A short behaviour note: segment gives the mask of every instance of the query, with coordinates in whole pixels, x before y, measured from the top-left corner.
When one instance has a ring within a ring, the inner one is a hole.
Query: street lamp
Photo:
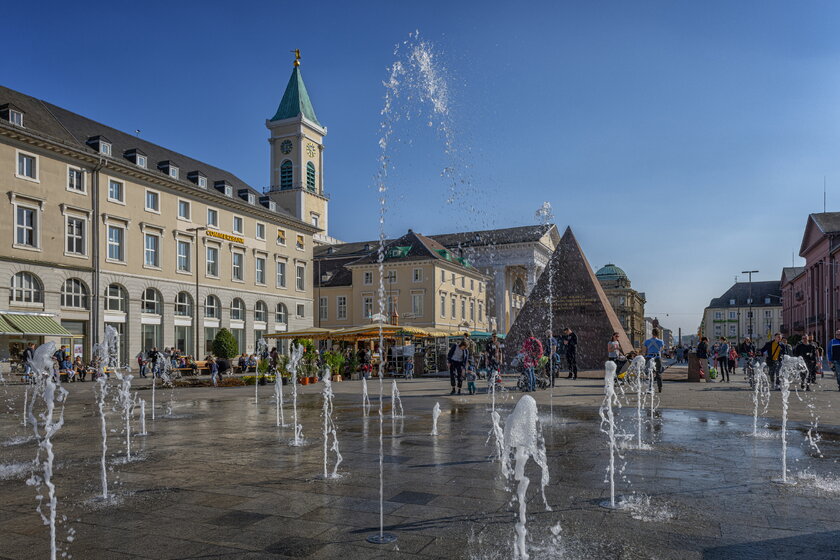
[[[198,311],[199,305],[199,278],[198,255],[198,232],[207,230],[207,226],[201,226],[197,227],[189,228],[185,231],[195,233],[195,256],[194,260],[195,270],[195,296],[193,314],[194,344],[193,359],[197,361],[199,357],[199,315]]]
[[[752,274],[756,274],[760,271],[756,270],[749,271],[742,271],[742,274],[748,274],[749,279],[748,296],[749,320],[749,338],[752,339],[753,335],[753,323],[752,300],[751,286],[752,278]]]

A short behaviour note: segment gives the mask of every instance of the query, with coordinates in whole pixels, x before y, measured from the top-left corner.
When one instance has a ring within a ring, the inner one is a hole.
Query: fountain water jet
[[[338,478],[338,467],[342,461],[337,436],[337,431],[333,416],[334,409],[333,404],[334,393],[333,393],[329,367],[327,367],[322,380],[324,385],[323,392],[323,408],[322,412],[324,421],[323,428],[323,478]],[[336,456],[336,462],[333,469],[332,474],[328,474],[328,454],[331,450]],[[330,439],[332,442],[330,446]]]
[[[141,419],[140,428],[140,433],[136,434],[139,436],[144,436],[148,435],[146,428],[146,401],[143,399],[139,399],[141,412],[140,421]]]
[[[366,379],[363,375],[361,379],[362,382],[363,398],[362,397],[363,410],[366,416],[369,413],[371,405],[370,400],[368,394],[368,389]]]
[[[133,410],[135,403],[131,393],[131,381],[134,376],[117,371],[116,370],[115,375],[120,384],[118,389],[117,404],[122,407],[125,426],[124,425],[125,434],[126,456],[127,461],[131,461],[131,419]]]
[[[431,435],[437,437],[438,433],[437,427],[438,419],[441,413],[439,402],[436,402],[432,414],[432,419],[433,421]]]
[[[284,407],[282,384],[282,377],[279,371],[275,371],[274,395],[276,408],[276,427],[285,427]]]
[[[782,478],[774,481],[783,484],[795,484],[793,480],[788,481],[787,464],[787,426],[790,391],[790,384],[799,378],[798,374],[800,366],[805,367],[802,358],[795,358],[791,356],[783,356],[781,368],[778,373],[778,383],[781,391],[782,407],[782,424],[781,428],[782,450],[781,454],[782,466]]]
[[[613,408],[615,406],[620,408],[621,404],[615,391],[615,376],[616,366],[614,362],[608,361],[605,365],[605,372],[604,385],[605,397],[599,410],[599,414],[601,419],[601,431],[607,435],[609,440],[610,456],[608,468],[608,475],[610,487],[610,498],[609,502],[601,502],[602,507],[616,508],[615,485],[615,458],[618,453],[617,446],[616,429],[616,425]]]
[[[767,412],[770,400],[770,382],[766,370],[766,365],[760,364],[756,361],[753,365],[753,389],[752,396],[754,412],[753,417],[753,437],[758,437],[758,425],[759,407],[763,408],[762,415]]]
[[[102,493],[102,499],[107,501],[108,497],[107,467],[106,464],[107,442],[107,432],[105,406],[105,401],[108,390],[107,380],[103,374],[97,378],[98,387],[97,404],[99,412],[102,441],[102,450],[100,462]]]
[[[297,400],[297,384],[296,380],[298,368],[304,352],[304,346],[299,344],[297,345],[292,344],[290,348],[290,357],[288,365],[292,381],[294,439],[289,444],[293,446],[301,446],[304,442],[302,434],[302,424],[298,423]]]
[[[397,385],[396,380],[392,380],[392,389],[391,393],[392,407],[391,411],[392,415],[392,419],[400,418],[404,417],[404,410],[402,405],[399,391]],[[399,407],[399,413],[396,412]]]

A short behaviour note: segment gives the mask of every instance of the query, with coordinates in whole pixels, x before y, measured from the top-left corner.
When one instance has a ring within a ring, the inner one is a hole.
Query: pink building
[[[790,267],[783,269],[782,278],[783,318],[783,330],[787,334],[800,334],[807,333],[815,335],[819,343],[824,344],[833,337],[834,330],[840,326],[840,212],[810,214],[807,221],[799,254],[807,261],[804,267]]]

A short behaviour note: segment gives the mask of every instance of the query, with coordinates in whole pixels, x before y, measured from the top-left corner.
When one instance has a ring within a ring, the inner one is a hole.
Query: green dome
[[[613,264],[607,264],[596,272],[596,277],[600,280],[606,280],[629,279],[626,273],[620,268]]]

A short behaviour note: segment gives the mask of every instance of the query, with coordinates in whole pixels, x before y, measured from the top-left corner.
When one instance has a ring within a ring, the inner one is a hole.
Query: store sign
[[[219,232],[212,230],[208,230],[205,232],[207,236],[213,237],[225,240],[236,243],[244,244],[244,238],[224,233]]]

